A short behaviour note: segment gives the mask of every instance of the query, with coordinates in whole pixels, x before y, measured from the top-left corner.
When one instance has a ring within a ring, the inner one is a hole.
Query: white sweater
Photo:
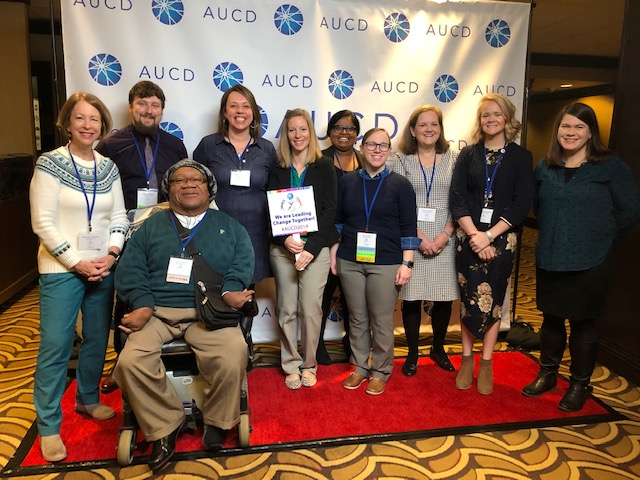
[[[101,250],[79,250],[78,239],[80,233],[88,233],[88,216],[87,203],[66,146],[41,155],[36,163],[33,177],[30,186],[31,218],[33,231],[41,239],[38,254],[38,267],[40,274],[69,272],[79,261],[95,259],[106,255],[110,246],[122,248],[128,225],[119,171],[111,160],[94,151],[97,171],[97,183],[95,201],[92,217],[92,233],[99,233],[103,237]],[[93,198],[94,174],[94,162],[74,157],[75,162],[82,179],[90,205]]]

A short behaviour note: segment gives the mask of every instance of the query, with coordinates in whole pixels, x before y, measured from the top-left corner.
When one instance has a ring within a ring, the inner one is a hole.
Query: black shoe
[[[402,372],[405,376],[409,377],[414,376],[417,372],[417,362],[411,360],[407,358],[404,363],[402,367]]]
[[[559,403],[558,408],[567,412],[575,412],[581,410],[593,389],[591,386],[583,384],[571,383],[568,390]]]
[[[152,452],[149,457],[148,462],[149,467],[155,473],[161,470],[169,461],[175,452],[176,448],[176,441],[179,435],[184,429],[186,425],[186,419],[178,428],[168,435],[160,439],[153,442]]]
[[[444,349],[438,350],[432,346],[429,356],[439,367],[445,370],[450,372],[455,371],[455,369],[448,357]]]
[[[213,426],[204,424],[204,432],[202,440],[203,446],[210,452],[216,452],[221,449],[226,439],[227,431],[218,427]]]
[[[555,372],[539,372],[535,380],[531,383],[525,386],[521,391],[522,395],[529,397],[536,397],[546,392],[554,389],[557,384],[557,380]]]

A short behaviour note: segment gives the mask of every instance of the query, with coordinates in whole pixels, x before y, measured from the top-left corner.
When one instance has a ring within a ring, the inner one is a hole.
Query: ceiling
[[[530,53],[532,53],[530,75],[532,83],[532,93],[547,93],[561,90],[560,85],[569,84],[574,88],[594,87],[615,83],[617,76],[616,65],[620,52],[625,0],[534,0],[532,25]],[[60,0],[30,0],[29,12],[30,20],[40,22],[49,22],[52,1],[55,19],[60,20]],[[510,0],[520,3],[531,3],[531,0]]]

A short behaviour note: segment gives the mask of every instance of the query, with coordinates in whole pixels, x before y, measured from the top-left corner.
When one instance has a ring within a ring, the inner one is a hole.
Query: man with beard
[[[129,110],[132,123],[105,138],[97,145],[96,150],[113,161],[119,169],[125,198],[125,206],[128,211],[138,208],[148,207],[167,200],[158,188],[166,170],[180,160],[188,157],[186,149],[182,140],[162,130],[159,126],[165,105],[165,95],[159,86],[149,81],[140,81],[133,86],[129,93]]]

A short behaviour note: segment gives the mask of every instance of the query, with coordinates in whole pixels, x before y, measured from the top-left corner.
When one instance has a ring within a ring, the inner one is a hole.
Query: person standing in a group
[[[362,154],[354,148],[360,129],[360,124],[356,115],[351,110],[342,110],[337,112],[330,118],[327,129],[327,135],[330,139],[332,145],[321,152],[325,157],[332,158],[336,174],[337,182],[347,173],[358,170],[363,164]],[[347,359],[351,354],[348,329],[349,323],[348,305],[343,292],[339,277],[330,272],[329,273],[322,300],[322,321],[319,344],[316,356],[319,364],[331,364],[331,359],[326,348],[323,338],[327,319],[330,314],[333,297],[337,287],[339,294],[339,299],[345,332],[342,341]]]
[[[356,368],[343,383],[343,388],[353,390],[369,379],[366,392],[371,395],[382,394],[392,373],[394,352],[393,314],[400,287],[406,284],[412,276],[414,253],[420,242],[417,236],[416,195],[409,181],[385,166],[392,149],[389,135],[384,129],[374,128],[364,133],[361,148],[365,160],[363,169],[345,175],[339,183],[336,216],[336,224],[341,236],[339,244],[332,247],[331,267],[334,274],[339,274],[350,311],[350,321],[349,332],[352,351],[351,362]]]
[[[399,147],[400,154],[395,157],[393,170],[408,179],[416,192],[417,202],[418,236],[422,241],[415,256],[413,273],[410,282],[401,288],[402,316],[408,347],[408,354],[402,368],[404,376],[413,376],[417,372],[418,346],[422,306],[429,310],[433,332],[433,344],[429,356],[440,367],[448,371],[455,370],[444,349],[444,342],[451,314],[452,301],[458,298],[455,264],[455,241],[451,238],[455,229],[449,209],[449,191],[456,157],[445,137],[441,110],[434,106],[426,105],[417,108],[411,115],[402,135]]]
[[[575,103],[565,107],[559,115],[548,156],[540,161],[535,170],[534,212],[538,219],[538,240],[536,246],[536,293],[537,307],[544,313],[541,333],[540,370],[535,380],[521,390],[524,396],[535,397],[556,387],[557,372],[565,350],[567,337],[565,319],[569,320],[570,328],[569,349],[571,357],[570,372],[570,387],[559,403],[559,409],[567,411],[577,411],[582,409],[592,389],[589,384],[595,365],[597,350],[596,320],[605,307],[605,299],[612,273],[611,249],[615,241],[627,233],[640,217],[640,199],[634,177],[628,166],[601,143],[596,115],[592,108],[582,103]]]
[[[477,143],[466,147],[460,152],[453,175],[450,194],[450,207],[453,218],[460,225],[457,231],[456,262],[461,301],[461,327],[463,350],[462,363],[456,379],[457,388],[463,390],[471,388],[474,373],[473,338],[481,339],[483,344],[477,383],[478,392],[486,396],[493,392],[493,379],[492,358],[499,331],[503,304],[516,250],[518,231],[530,208],[533,186],[531,153],[514,142],[520,132],[521,124],[515,117],[516,109],[512,102],[503,94],[489,94],[482,97],[479,104],[473,138]]]
[[[104,104],[94,95],[80,92],[71,95],[60,110],[57,126],[69,140],[69,144],[39,156],[30,187],[31,218],[33,230],[40,242],[38,253],[40,320],[40,340],[36,366],[33,398],[42,455],[47,462],[62,461],[68,454],[60,432],[62,417],[61,400],[67,385],[67,364],[71,355],[78,314],[82,313],[82,335],[76,377],[75,411],[98,420],[109,419],[115,415],[114,410],[100,402],[99,385],[104,363],[112,314],[114,285],[111,270],[121,251],[128,226],[119,172],[113,162],[93,150],[93,144],[111,127],[111,116]]]
[[[316,354],[320,333],[322,314],[321,302],[329,270],[329,247],[338,240],[334,224],[336,200],[336,178],[331,160],[322,157],[317,137],[310,114],[304,109],[293,109],[286,112],[282,125],[278,153],[278,164],[271,170],[267,188],[271,190],[306,187],[312,186],[318,227],[316,232],[303,233],[300,237],[290,235],[273,237],[270,254],[277,292],[277,311],[281,342],[281,366],[286,376],[285,384],[288,389],[296,390],[302,386],[313,387],[317,381],[317,367]],[[300,326],[303,357],[298,350],[298,326]]]
[[[227,89],[221,98],[217,133],[204,137],[194,151],[192,158],[208,167],[214,175],[217,183],[216,203],[218,208],[229,215],[245,227],[251,239],[255,255],[255,268],[250,289],[263,279],[272,276],[269,258],[270,231],[266,197],[265,192],[269,174],[276,161],[276,152],[272,143],[261,137],[261,115],[254,96],[247,87],[239,84]]]

